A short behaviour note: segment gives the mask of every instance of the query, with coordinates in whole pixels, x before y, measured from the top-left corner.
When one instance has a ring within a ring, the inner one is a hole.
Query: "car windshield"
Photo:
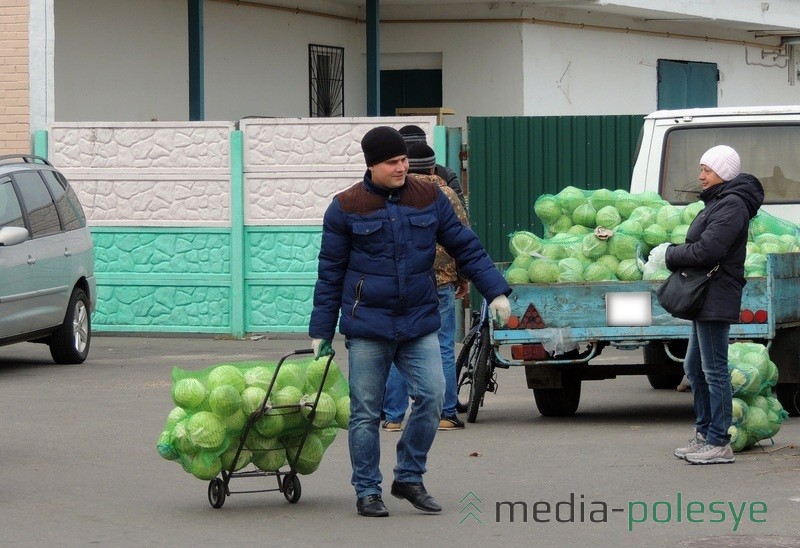
[[[742,171],[756,176],[761,182],[765,190],[765,204],[800,203],[800,125],[745,125],[701,128],[696,126],[672,129],[667,136],[661,178],[660,193],[668,201],[674,204],[685,204],[696,201],[701,188],[698,178],[699,170],[699,159],[703,152],[716,145],[725,144],[734,148],[741,157]]]

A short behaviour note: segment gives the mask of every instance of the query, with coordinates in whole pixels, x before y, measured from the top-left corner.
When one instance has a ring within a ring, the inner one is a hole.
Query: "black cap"
[[[415,173],[428,173],[431,169],[435,167],[436,163],[435,153],[433,149],[424,142],[416,142],[409,145],[408,149],[409,171]]]
[[[402,135],[395,129],[388,126],[380,126],[372,129],[365,134],[361,141],[361,145],[367,166],[372,166],[380,163],[395,157],[407,154],[407,147]]]
[[[427,141],[425,132],[419,126],[415,125],[406,125],[399,130],[406,142],[409,146],[415,142],[425,142]]]

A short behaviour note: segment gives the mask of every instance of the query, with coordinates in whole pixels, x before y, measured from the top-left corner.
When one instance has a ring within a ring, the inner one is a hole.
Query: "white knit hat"
[[[737,152],[729,146],[725,145],[719,145],[713,147],[705,152],[700,159],[700,164],[705,165],[714,171],[722,180],[728,182],[740,174],[740,158]]]

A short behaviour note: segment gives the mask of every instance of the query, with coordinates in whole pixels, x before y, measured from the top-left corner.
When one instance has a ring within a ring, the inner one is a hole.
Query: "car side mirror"
[[[6,227],[0,228],[0,246],[10,246],[19,244],[29,239],[29,233],[27,229],[20,227],[8,226]]]

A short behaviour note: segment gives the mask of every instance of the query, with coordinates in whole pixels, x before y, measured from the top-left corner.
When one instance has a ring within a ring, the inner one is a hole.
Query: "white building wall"
[[[445,118],[444,124],[453,127],[466,127],[466,116],[506,116],[521,115],[524,109],[523,92],[523,60],[522,37],[519,23],[494,23],[490,24],[470,23],[447,24],[399,24],[381,25],[381,51],[393,57],[393,68],[399,68],[397,58],[404,52],[410,55],[416,53],[441,54],[443,79],[442,100],[443,106],[454,109],[456,114]],[[416,68],[413,64],[402,68]]]
[[[475,4],[463,17],[508,16],[508,22],[384,23],[380,26],[384,69],[442,68],[443,74],[443,105],[454,109],[457,115],[444,118],[447,126],[466,127],[467,116],[625,114],[650,112],[656,108],[656,62],[660,58],[718,63],[721,74],[719,106],[800,103],[800,86],[789,86],[786,68],[758,66],[773,63],[771,58],[762,59],[760,49],[742,45],[584,29],[529,22],[533,19],[581,22],[584,14],[526,9],[513,15]],[[59,0],[55,5],[55,112],[54,121],[178,121],[188,119],[188,57],[186,0],[180,0]],[[345,47],[345,116],[366,116],[365,25],[346,18],[323,17],[207,0],[205,4],[205,119],[210,120],[236,120],[246,116],[308,117],[308,43]],[[677,30],[675,23],[645,23],[628,18],[607,16],[591,21],[608,27],[649,26],[653,31]],[[408,7],[401,12],[385,10],[385,18],[423,17],[424,8]],[[688,34],[725,33],[718,27],[684,24],[679,29]],[[784,4],[775,1],[767,14],[772,17]],[[444,17],[442,4],[427,17]],[[742,40],[754,40],[752,33],[741,32]],[[730,17],[750,16],[748,12]]]
[[[114,121],[187,120],[189,111],[188,90],[187,2],[182,0],[59,0],[54,4],[55,30],[55,121]]]
[[[184,0],[60,0],[55,5],[56,31],[55,47],[56,121],[150,121],[187,120],[189,116],[187,7]],[[364,26],[348,21],[217,2],[204,2],[205,120],[235,120],[245,116],[300,117],[309,115],[308,43],[345,47],[345,114],[357,116],[366,112]]]
[[[29,57],[30,61],[29,72],[29,81],[30,107],[29,114],[31,130],[43,129],[49,122],[53,121],[54,109],[54,35],[53,0],[29,0]]]
[[[345,54],[344,71],[344,111],[346,116],[362,116],[366,114],[365,63],[364,26],[347,21],[216,2],[205,2],[205,68],[206,74],[205,119],[237,120],[245,116],[298,117],[309,117],[309,87],[308,44],[343,47]]]
[[[525,25],[523,29],[525,58],[524,115],[576,115],[649,113],[657,108],[657,61],[663,59],[716,63],[720,72],[718,87],[718,106],[795,104],[800,100],[800,86],[789,86],[785,60],[773,60],[772,55],[762,60],[761,49],[741,45],[600,31],[555,28],[542,25]]]

